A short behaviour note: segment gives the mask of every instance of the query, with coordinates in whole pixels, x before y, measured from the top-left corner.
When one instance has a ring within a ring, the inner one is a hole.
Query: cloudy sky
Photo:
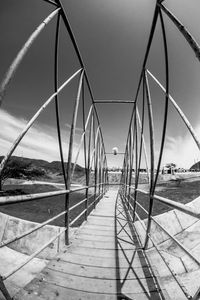
[[[95,99],[134,100],[148,38],[155,4],[155,0],[62,0],[64,5],[83,58],[91,84]],[[56,18],[44,30],[25,57],[9,87],[0,112],[0,140],[1,146],[0,155],[5,154],[26,123],[53,91],[53,65]],[[170,21],[165,17],[166,30],[168,43],[170,70],[170,93],[185,113],[200,138],[200,122],[199,118],[200,100],[200,66],[194,54],[182,36]],[[8,67],[23,44],[34,30],[53,9],[51,5],[41,0],[9,0],[1,2],[0,19],[0,80],[2,79]],[[59,155],[55,125],[55,115],[53,102],[41,116],[20,144],[15,154],[30,157],[46,159],[50,161],[59,159]],[[200,156],[196,146],[176,111],[170,105],[166,140],[163,163],[174,162],[181,166],[190,167]],[[107,153],[116,145],[122,153],[125,146],[132,106],[131,104],[96,104],[102,128]],[[200,33],[199,24],[200,4],[198,0],[165,0],[165,5],[180,19],[193,35],[200,44]],[[59,85],[78,69],[79,65],[69,38],[62,23],[60,36]],[[71,85],[61,93],[60,99],[62,134],[65,157],[67,157],[69,132],[72,109],[78,83],[75,79]],[[147,65],[151,72],[164,84],[164,73],[163,48],[160,24],[158,22]],[[153,81],[149,78],[153,105],[156,140],[156,154],[159,148],[164,106],[164,98],[162,93]],[[109,165],[121,165],[121,157],[109,156]],[[78,128],[75,141],[75,151],[82,131]],[[80,108],[77,126],[81,128],[82,117]],[[148,131],[146,127],[145,133],[148,147]],[[86,111],[88,111],[90,101],[88,96]],[[78,162],[83,163],[83,155]]]

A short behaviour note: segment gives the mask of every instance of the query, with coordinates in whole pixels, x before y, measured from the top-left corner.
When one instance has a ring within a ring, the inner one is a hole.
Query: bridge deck
[[[138,300],[143,299],[166,299],[159,285],[154,268],[150,267],[149,262],[145,254],[139,247],[139,243],[135,234],[128,221],[126,212],[120,199],[116,201],[118,192],[110,190],[103,198],[88,218],[88,221],[83,224],[75,236],[70,246],[56,256],[38,276],[16,295],[14,299],[22,300],[61,299],[66,300],[95,299],[99,300],[116,299],[134,299]]]

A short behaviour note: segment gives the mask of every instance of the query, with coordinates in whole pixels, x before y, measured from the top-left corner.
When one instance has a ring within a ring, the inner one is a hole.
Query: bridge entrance
[[[19,257],[18,251],[22,244],[25,249],[18,262],[1,273],[0,280],[1,299],[163,299],[200,299],[199,270],[200,262],[199,258],[200,248],[199,237],[200,201],[197,197],[189,206],[161,196],[156,193],[166,141],[166,136],[170,104],[184,123],[199,151],[200,141],[188,119],[170,93],[170,77],[168,47],[166,32],[165,17],[181,33],[198,61],[200,57],[200,47],[191,34],[161,0],[156,0],[149,36],[134,98],[122,100],[95,100],[87,69],[83,60],[62,2],[58,0],[44,0],[53,10],[33,32],[17,54],[0,85],[0,103],[3,104],[6,98],[5,93],[24,57],[43,30],[55,18],[55,43],[53,76],[54,80],[53,91],[26,124],[0,163],[0,182],[1,188],[0,205],[11,205],[26,202],[38,203],[48,197],[56,204],[57,196],[64,196],[64,206],[63,211],[38,224],[31,224],[21,227],[18,221],[10,220],[8,216],[1,216],[1,243],[2,253],[8,253]],[[14,152],[42,114],[54,102],[54,114],[56,121],[56,130],[61,169],[63,179],[62,188],[52,191],[15,195],[4,195],[3,190],[4,178],[9,167],[8,163]],[[115,184],[109,181],[108,155],[104,138],[105,130],[101,124],[99,109],[102,105],[115,107],[120,104],[129,108],[130,116],[128,123],[119,177]],[[60,27],[62,23],[70,39],[79,64],[78,68],[59,84],[59,40],[62,33]],[[148,67],[153,40],[158,25],[162,37],[163,57],[163,85]],[[70,88],[76,90],[76,96],[69,106],[71,123],[63,125],[68,128],[68,138],[63,143],[63,136],[61,116],[63,112],[60,108],[60,98],[63,91]],[[46,267],[28,283],[17,282],[28,264],[42,258]],[[157,131],[155,123],[159,110],[152,105],[152,81],[159,90],[158,94],[163,103],[162,122],[158,142],[155,138]],[[83,161],[84,181],[74,187],[74,178],[82,171],[77,171],[81,156]],[[171,211],[159,216],[154,217],[153,210],[157,204],[170,207]],[[64,226],[58,228],[50,227],[52,222],[61,217],[64,217]],[[44,257],[44,251],[48,252],[54,249],[57,253],[54,258]],[[72,196],[82,192],[81,200],[72,201]],[[31,244],[35,251],[30,252],[30,240],[33,241],[35,234],[35,243]],[[82,225],[76,231],[77,223]],[[140,200],[143,196],[144,206]],[[67,158],[64,156],[67,148]],[[141,210],[145,217],[141,217]],[[141,182],[146,184],[141,187]]]

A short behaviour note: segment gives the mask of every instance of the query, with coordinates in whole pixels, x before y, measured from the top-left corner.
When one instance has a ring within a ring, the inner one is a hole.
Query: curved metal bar
[[[93,163],[93,159],[95,162],[95,158],[94,158],[96,151],[97,143],[100,129],[98,125],[98,127],[96,131],[96,135],[94,129],[93,130],[93,134],[95,135],[93,143],[94,145],[93,144],[94,147],[93,148],[91,162],[91,166]]]
[[[35,40],[44,28],[53,18],[60,10],[60,8],[59,8],[55,10],[46,18],[44,20],[31,35],[28,39],[24,45],[18,53],[16,57],[13,61],[8,70],[0,86],[0,106],[1,106],[5,93],[7,87],[10,81],[14,75],[19,65],[30,47]]]
[[[133,102],[134,103],[136,103],[138,98],[139,92],[141,85],[143,77],[144,70],[146,66],[147,61],[151,46],[155,30],[157,22],[159,11],[159,9],[156,3],[154,14],[151,26],[149,37],[148,41],[144,58],[142,66],[142,70],[140,76],[138,86],[136,92],[135,98]],[[129,133],[133,118],[134,114],[135,106],[134,104],[131,116],[129,128],[128,134],[129,136]],[[160,0],[157,0],[157,4],[159,1]],[[127,136],[127,140],[128,142],[128,138]]]
[[[62,4],[60,0],[56,0],[57,3],[61,9],[61,13],[63,20],[73,45],[75,51],[79,62],[81,67],[84,69],[85,73],[85,78],[86,82],[89,92],[94,108],[94,109],[96,116],[100,132],[101,138],[102,136],[102,141],[103,141],[103,137],[101,129],[98,115],[94,101],[93,93],[91,88],[89,79],[87,73],[87,71],[82,58],[81,55],[78,45],[75,38],[69,21],[63,5]],[[105,147],[104,142],[103,143],[104,150],[105,152]]]
[[[193,208],[169,199],[164,197],[159,196],[154,194],[154,199],[168,206],[176,209],[188,215],[190,215],[195,218],[200,219],[200,213],[198,212],[194,209]],[[136,190],[144,194],[148,195],[149,193],[147,191],[140,189],[138,189]]]
[[[83,77],[82,90],[82,119],[84,135],[83,134],[84,150],[84,154],[85,172],[85,177],[86,185],[88,186],[89,184],[88,166],[87,165],[87,151],[86,134],[86,129],[85,112],[85,100],[84,83],[84,79]],[[85,198],[86,196],[85,207],[86,211],[85,212],[85,220],[87,220],[88,212],[88,203],[89,199],[88,188],[85,191]]]
[[[69,189],[70,191],[71,181],[71,171],[72,161],[73,145],[75,133],[77,119],[78,111],[79,104],[82,86],[84,73],[84,70],[82,70],[80,77],[79,83],[76,100],[75,103],[72,118],[71,129],[70,133],[69,146],[68,154],[67,171],[67,189]],[[69,244],[69,204],[70,206],[69,199],[69,194],[66,195],[65,204],[65,209],[67,212],[65,216],[65,229],[66,227],[65,236],[65,243],[68,244]]]
[[[160,151],[157,166],[157,170],[154,183],[154,189],[155,191],[156,184],[158,179],[160,168],[163,152],[165,139],[166,134],[167,122],[168,114],[169,96],[169,69],[168,54],[167,41],[166,37],[165,28],[164,22],[161,10],[159,8],[159,13],[161,24],[162,33],[163,39],[164,48],[165,64],[165,69],[166,85],[165,104],[164,114],[163,127],[161,142]]]
[[[191,295],[188,292],[186,288],[183,283],[182,283],[180,279],[178,279],[177,274],[173,271],[163,254],[161,254],[162,250],[158,248],[160,247],[154,242],[154,241],[150,233],[149,232],[148,236],[156,250],[165,264],[169,271],[170,272],[177,283],[182,291],[185,295],[187,299],[193,299]],[[139,222],[143,228],[145,232],[146,231],[146,227],[144,223],[140,218],[138,214],[136,214]]]
[[[58,6],[54,1],[50,0],[44,0],[42,1],[46,2],[50,4],[54,4],[52,5]]]
[[[40,108],[27,124],[23,131],[21,133],[15,141],[8,152],[5,156],[0,165],[0,178],[2,173],[2,172],[5,167],[8,160],[18,145],[22,139],[34,122],[38,117],[41,113],[55,97],[55,96],[61,92],[61,91],[82,69],[77,70],[72,76],[63,83],[56,92],[52,94]]]
[[[154,178],[155,160],[155,156],[154,158],[155,152],[155,148],[154,143],[155,145],[154,133],[153,114],[152,109],[152,105],[149,87],[148,80],[146,73],[145,71],[144,74],[145,78],[145,82],[146,96],[148,109],[149,121],[150,142],[150,157],[151,161],[150,172],[150,182],[149,201],[148,217],[147,226],[146,236],[144,246],[145,249],[148,243],[148,239],[149,239],[148,235],[150,231],[151,223],[151,216],[153,208],[153,204],[154,184]]]
[[[67,188],[67,184],[66,173],[65,169],[63,152],[61,135],[60,122],[59,104],[58,100],[58,96],[56,93],[55,100],[55,105],[56,119],[57,131],[59,148],[61,163],[61,164],[63,175],[65,186],[66,190]],[[57,92],[58,88],[58,61],[59,43],[59,37],[60,19],[60,12],[58,15],[56,28],[55,47],[54,66],[54,91]]]
[[[85,129],[81,137],[81,138],[77,152],[74,163],[72,171],[72,177],[73,177],[75,169],[77,162],[80,152],[81,148],[84,138],[84,136],[85,136],[88,124],[88,122],[89,122],[93,107],[94,106],[91,106],[89,111],[87,119],[85,125]]]
[[[157,4],[166,14],[176,26],[178,29],[182,34],[185,38],[188,43],[194,52],[199,61],[200,61],[200,47],[194,38],[186,28],[178,19],[173,13],[168,10],[165,6],[158,2]]]
[[[137,109],[137,113],[138,123],[141,131],[142,139],[143,146],[145,159],[146,166],[147,170],[147,174],[148,182],[150,181],[149,178],[149,165],[147,153],[146,144],[143,132],[142,131],[142,126],[140,116],[138,109],[139,108],[135,108]]]
[[[3,276],[2,277],[3,280],[9,279],[8,278],[19,270],[28,263],[40,253],[52,243],[61,235],[65,232],[65,229],[62,230],[58,233],[44,245],[39,249],[27,258],[19,265],[21,266],[16,266],[13,270],[8,272]]]
[[[167,43],[165,29],[163,18],[160,8],[159,9],[159,13],[161,25],[163,40],[164,47],[165,67],[166,87],[165,103],[164,116],[163,125],[162,136],[161,140],[160,151],[157,165],[157,169],[153,184],[154,185],[150,187],[150,198],[148,222],[147,229],[148,229],[144,246],[144,248],[147,246],[149,235],[148,235],[150,230],[151,224],[151,219],[150,217],[152,212],[153,206],[153,196],[156,186],[159,174],[162,157],[164,148],[164,145],[166,133],[167,123],[168,114],[168,110],[169,96],[168,98],[169,90],[169,71],[168,54]],[[147,75],[145,69],[145,73],[146,83],[148,80]]]
[[[154,130],[153,113],[152,108],[152,104],[150,92],[147,75],[146,76],[146,71],[144,74],[145,78],[145,82],[146,96],[148,109],[149,121],[150,142],[150,154],[151,159],[150,174],[150,192],[152,191],[154,182],[154,178],[155,160],[155,156],[154,158],[155,152],[155,143]]]
[[[191,124],[181,109],[171,95],[169,93],[169,99],[176,109],[179,114],[186,125],[192,136],[197,145],[197,146],[200,151],[200,141],[197,136]],[[166,90],[156,77],[148,70],[147,71],[147,72],[160,87],[163,91],[165,94],[166,92]]]

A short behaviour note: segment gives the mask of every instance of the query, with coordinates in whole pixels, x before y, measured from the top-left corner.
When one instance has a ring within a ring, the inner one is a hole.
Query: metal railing
[[[163,0],[157,0],[146,50],[135,98],[133,101],[127,100],[95,100],[93,94],[87,72],[65,11],[61,1],[44,0],[56,9],[41,23],[28,39],[17,55],[7,72],[0,86],[0,104],[4,102],[6,90],[27,52],[44,28],[53,18],[57,17],[55,40],[54,71],[54,93],[48,98],[31,119],[16,140],[0,164],[0,180],[10,158],[23,138],[37,119],[50,103],[55,102],[55,110],[60,157],[65,188],[64,190],[34,194],[0,197],[0,205],[31,201],[40,201],[48,197],[52,198],[61,195],[65,195],[65,208],[62,212],[31,229],[21,234],[0,243],[0,249],[34,232],[51,223],[58,218],[65,216],[65,227],[45,244],[31,255],[18,266],[0,277],[0,288],[6,299],[11,300],[10,296],[3,282],[28,263],[60,236],[65,234],[65,243],[69,245],[69,228],[81,218],[87,219],[89,213],[105,193],[108,185],[108,172],[106,154],[102,132],[97,111],[96,105],[109,103],[116,104],[123,103],[133,106],[126,144],[119,192],[134,223],[137,219],[145,232],[144,249],[146,249],[150,240],[188,300],[189,299],[198,299],[200,293],[200,288],[193,297],[189,293],[177,275],[166,260],[159,246],[155,241],[151,228],[152,221],[171,239],[199,266],[200,261],[182,244],[161,224],[152,216],[153,208],[155,201],[176,209],[200,220],[200,214],[193,209],[184,205],[157,195],[155,193],[159,175],[165,142],[168,116],[169,101],[173,105],[189,130],[198,148],[200,149],[200,142],[191,124],[176,102],[170,94],[169,77],[169,69],[167,41],[163,13],[172,21],[185,38],[199,60],[200,56],[200,47],[192,36],[176,17],[162,4]],[[59,102],[59,95],[62,90],[67,88],[70,82],[79,76],[79,81],[76,99],[74,105],[70,132],[67,167],[65,167],[61,134]],[[73,45],[80,67],[67,79],[58,87],[59,62],[59,46],[60,24],[62,20]],[[156,27],[159,20],[163,39],[165,70],[165,83],[163,86],[147,67],[148,59]],[[157,165],[155,158],[155,133],[149,76],[155,81],[164,93],[164,114],[160,146]],[[75,189],[70,188],[82,146],[84,150],[85,186]],[[74,141],[79,107],[82,100],[82,133],[74,162],[72,160],[72,155],[74,151]],[[139,188],[140,170],[143,154],[146,165],[148,186],[148,192]],[[148,159],[148,154],[145,138],[145,109],[148,114],[150,161]],[[84,199],[71,206],[70,195],[81,190],[85,191]],[[144,194],[148,196],[148,211],[138,202],[138,194]],[[85,112],[85,100],[86,96],[85,89],[89,92],[91,104],[86,118]],[[69,214],[81,205],[85,206],[72,221]],[[147,216],[147,226],[139,215],[137,210],[139,206]],[[141,109],[139,109],[140,91],[142,100]]]
[[[147,250],[149,239],[166,265],[168,269],[187,299],[197,299],[200,295],[200,287],[195,295],[191,296],[179,277],[170,265],[163,254],[163,250],[157,244],[151,224],[153,222],[188,256],[196,263],[199,268],[200,262],[199,258],[194,255],[191,250],[186,247],[174,236],[170,233],[169,229],[162,225],[157,219],[152,216],[153,210],[153,206],[159,203],[182,212],[199,220],[200,218],[200,213],[194,209],[177,202],[155,194],[157,184],[163,155],[166,134],[168,115],[168,107],[170,102],[176,110],[188,129],[199,150],[200,150],[200,141],[188,119],[174,99],[170,94],[169,79],[169,63],[167,42],[163,12],[171,20],[182,34],[194,52],[198,60],[200,59],[200,48],[198,44],[189,32],[173,14],[163,5],[163,1],[158,0],[156,4],[151,29],[144,59],[141,71],[139,82],[134,101],[125,150],[121,180],[120,195],[125,204],[133,222],[138,221],[145,234],[143,242],[143,248]],[[147,68],[148,59],[156,27],[160,23],[163,41],[165,72],[165,83],[163,86],[160,82]],[[158,85],[163,92],[164,98],[164,115],[161,136],[161,141],[156,165],[155,150],[155,136],[154,119],[151,95],[151,91],[149,83],[149,76]],[[141,177],[140,171],[142,160],[146,163],[146,180],[148,188],[144,190],[139,185],[139,181]],[[149,136],[148,140],[149,146],[149,159],[148,161],[147,149],[144,131],[145,131],[145,122],[147,118],[149,130]],[[138,199],[142,195],[146,195],[146,201],[148,208],[144,208]],[[138,212],[139,210],[146,214],[145,222],[141,218]]]
[[[58,219],[64,216],[65,220],[65,226],[52,238],[33,253],[17,266],[5,274],[1,274],[0,279],[0,289],[6,299],[10,300],[11,296],[5,286],[4,281],[26,265],[52,243],[62,235],[65,234],[65,244],[69,244],[69,230],[71,226],[75,225],[78,220],[87,220],[88,215],[106,192],[108,184],[108,179],[107,162],[105,150],[101,128],[92,92],[86,70],[64,9],[60,1],[45,1],[57,8],[44,20],[30,36],[16,56],[8,70],[0,86],[0,103],[2,104],[5,99],[5,93],[10,83],[27,52],[35,41],[44,28],[52,19],[57,17],[55,39],[54,72],[54,92],[37,111],[27,124],[1,162],[0,167],[0,184],[2,189],[2,176],[13,153],[29,130],[37,119],[50,103],[55,102],[55,110],[58,140],[61,164],[64,183],[64,190],[13,196],[0,196],[0,205],[31,201],[41,201],[47,198],[52,198],[52,201],[56,196],[65,195],[65,207],[64,211],[26,231],[11,238],[4,240],[0,243],[0,248],[4,247],[25,237]],[[68,156],[67,165],[65,165],[63,151],[61,132],[59,102],[59,95],[62,90],[67,88],[71,81],[79,76],[79,81],[78,88],[73,110],[68,149]],[[80,68],[75,72],[58,87],[59,63],[59,46],[60,24],[61,20],[63,21],[67,32],[70,38],[80,65]],[[71,188],[72,179],[75,171],[80,153],[83,147],[85,178],[85,185],[75,189]],[[80,106],[80,101],[82,109],[82,133],[74,163],[72,160],[72,154],[74,151],[74,141],[78,115],[78,110]],[[85,197],[76,204],[70,203],[70,195],[81,191],[85,193]],[[86,97],[86,88],[89,93],[91,103],[87,118],[85,117]],[[71,213],[79,208],[79,212],[77,216],[73,213],[73,219]],[[86,139],[86,132],[88,137]]]

